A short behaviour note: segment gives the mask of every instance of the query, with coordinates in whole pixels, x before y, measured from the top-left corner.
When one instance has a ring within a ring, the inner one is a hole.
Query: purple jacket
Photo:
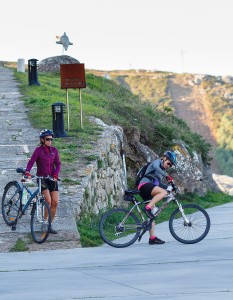
[[[53,177],[58,177],[58,175],[60,171],[61,164],[58,151],[55,147],[48,147],[41,145],[41,146],[36,148],[33,153],[33,154],[26,167],[26,171],[30,172],[35,162],[36,162],[37,167],[37,171],[36,175],[39,176],[47,176],[49,175]]]

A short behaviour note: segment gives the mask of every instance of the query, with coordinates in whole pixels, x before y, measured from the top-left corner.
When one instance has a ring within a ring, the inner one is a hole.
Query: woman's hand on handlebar
[[[32,174],[31,176],[30,172],[26,171],[25,174],[24,174],[26,178],[31,179],[32,178]]]
[[[168,182],[169,183],[173,183],[173,178],[171,176],[167,175],[166,178],[166,179]]]

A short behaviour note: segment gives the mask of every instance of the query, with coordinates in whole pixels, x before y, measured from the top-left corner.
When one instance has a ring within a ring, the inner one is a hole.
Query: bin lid
[[[51,105],[52,106],[65,106],[65,104],[61,102],[57,102]]]

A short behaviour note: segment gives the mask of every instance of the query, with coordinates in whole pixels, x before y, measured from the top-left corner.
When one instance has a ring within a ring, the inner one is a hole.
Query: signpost
[[[79,93],[80,111],[80,124],[82,129],[83,129],[82,116],[82,103],[81,92],[81,88],[86,88],[85,73],[85,71],[84,64],[78,63],[76,64],[61,64],[60,66],[61,82],[61,89],[66,89],[66,95],[67,115],[67,129],[68,131],[70,126],[69,123],[69,110],[68,93],[68,89],[70,88],[79,89]]]

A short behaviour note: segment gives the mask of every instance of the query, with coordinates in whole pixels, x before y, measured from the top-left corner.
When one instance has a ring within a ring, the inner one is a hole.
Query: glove
[[[172,182],[173,182],[173,178],[172,177],[168,175],[167,177],[166,175],[166,179],[169,183]]]
[[[54,174],[53,179],[54,177],[54,181],[57,181],[58,180],[58,176]]]
[[[27,171],[26,170],[25,175],[26,177],[31,178],[32,175]]]

